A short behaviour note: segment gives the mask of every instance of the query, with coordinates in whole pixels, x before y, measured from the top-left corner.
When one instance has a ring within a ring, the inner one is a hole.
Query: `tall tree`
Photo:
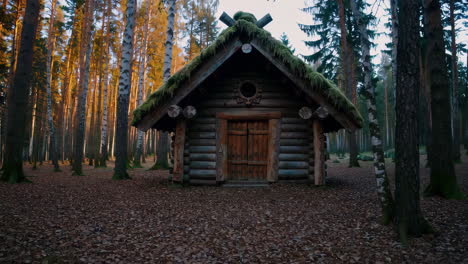
[[[459,104],[458,77],[457,50],[456,39],[455,16],[455,0],[449,0],[449,12],[451,43],[451,66],[453,99],[453,158],[455,162],[460,162],[461,158],[460,149],[460,125]]]
[[[343,0],[337,0],[338,6],[339,21],[340,27],[341,59],[341,65],[344,72],[345,85],[346,89],[346,95],[356,104],[356,84],[355,69],[354,54],[351,46],[348,40],[348,32],[346,28],[346,23],[345,8]],[[349,167],[358,167],[360,166],[357,158],[358,152],[355,132],[349,132],[348,135],[349,150],[350,154],[349,163]]]
[[[23,171],[22,160],[23,147],[25,138],[26,118],[26,109],[28,102],[28,93],[32,72],[31,70],[32,66],[34,39],[35,40],[40,8],[40,0],[30,0],[27,1],[21,36],[21,42],[18,57],[18,64],[13,79],[12,85],[8,88],[7,117],[7,133],[5,145],[5,156],[2,171],[1,180],[11,183],[17,183],[27,181]]]
[[[419,88],[419,63],[420,49],[419,44],[420,40],[419,36],[420,30],[419,22],[420,6],[419,0],[398,1],[399,10],[398,14],[399,32],[398,31],[399,38],[397,48],[397,73],[396,100],[395,163],[396,186],[395,191],[395,202],[396,222],[400,239],[403,243],[407,243],[407,235],[419,236],[431,229],[421,213],[420,204],[419,157],[418,126]]]
[[[51,5],[51,11],[49,21],[48,29],[47,52],[47,62],[46,75],[47,109],[47,116],[49,136],[49,148],[50,158],[52,161],[55,171],[60,171],[58,161],[57,145],[55,129],[52,110],[52,96],[51,85],[52,79],[51,72],[53,65],[53,55],[55,47],[55,40],[56,40],[54,27],[56,6],[57,0],[52,0]]]
[[[104,68],[104,80],[103,103],[103,111],[101,123],[101,131],[100,146],[99,157],[97,161],[97,167],[106,167],[106,161],[108,157],[108,146],[107,142],[108,132],[108,93],[110,78],[110,74],[109,70],[110,66],[110,49],[111,27],[111,20],[112,4],[112,0],[107,0],[107,6],[106,15],[107,19],[105,39],[105,58],[107,58]]]
[[[79,89],[78,102],[76,106],[75,129],[73,146],[74,150],[72,169],[74,175],[81,175],[83,174],[82,170],[83,154],[86,120],[86,109],[89,79],[89,72],[92,47],[93,29],[92,29],[94,9],[94,0],[90,0],[85,3],[85,15],[82,24],[80,56],[80,72]]]
[[[145,15],[142,35],[143,39],[140,55],[140,62],[138,76],[137,106],[138,105],[142,104],[143,98],[147,61],[147,44],[148,38],[149,18],[151,15],[151,5],[147,0],[145,10]],[[144,132],[138,129],[137,134],[137,139],[134,159],[133,163],[133,167],[141,167],[141,158],[143,150],[143,146]]]
[[[169,7],[167,20],[168,18],[166,37],[164,58],[163,73],[163,81],[165,82],[169,79],[171,75],[172,55],[174,32],[175,5],[175,0],[169,0],[168,3]],[[168,166],[169,136],[167,132],[159,131],[159,138],[157,146],[157,160],[155,164],[151,169],[163,168],[167,168]]]
[[[451,120],[450,97],[449,83],[447,67],[445,60],[445,54],[441,16],[441,9],[439,0],[423,0],[424,12],[424,34],[426,45],[426,58],[428,62],[427,84],[430,86],[431,96],[432,128],[431,155],[438,158],[431,159],[431,170],[430,183],[425,190],[425,195],[438,195],[447,198],[464,198],[458,186],[453,162]]]
[[[115,149],[116,159],[113,178],[117,180],[130,179],[130,177],[127,172],[128,157],[127,153],[128,137],[128,115],[129,99],[131,88],[131,84],[132,68],[131,68],[133,53],[133,39],[135,20],[136,0],[128,0],[126,8],[126,21],[123,39],[122,42],[122,52],[119,81],[117,109],[117,121],[116,126]]]
[[[372,83],[372,78],[373,72],[370,51],[370,43],[366,26],[356,1],[350,1],[351,8],[357,24],[359,32],[361,45],[363,49],[362,56],[362,61],[364,76],[364,85],[361,93],[365,96],[369,121],[369,126],[371,139],[372,149],[374,157],[374,169],[377,185],[377,191],[382,208],[384,223],[390,223],[392,219],[394,211],[394,204],[392,195],[390,190],[388,178],[386,172],[382,138],[379,123],[377,117],[377,110],[375,94],[375,89]]]

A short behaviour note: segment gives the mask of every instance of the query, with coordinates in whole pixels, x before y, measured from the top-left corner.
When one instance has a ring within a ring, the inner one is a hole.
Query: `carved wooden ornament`
[[[259,104],[261,100],[262,96],[262,92],[261,88],[254,84],[253,82],[249,81],[243,81],[236,89],[237,98],[236,99],[238,104],[244,103],[248,106],[251,106],[255,104]]]

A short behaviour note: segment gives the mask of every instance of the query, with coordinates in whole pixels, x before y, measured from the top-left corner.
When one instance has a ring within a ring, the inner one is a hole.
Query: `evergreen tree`
[[[290,43],[289,39],[285,32],[284,31],[280,37],[280,40],[291,52],[293,55],[295,52],[295,50]]]
[[[21,35],[21,42],[18,54],[18,66],[14,75],[12,85],[8,88],[7,133],[5,147],[5,157],[2,169],[1,180],[11,183],[17,183],[27,181],[23,171],[23,150],[26,128],[26,110],[28,99],[28,90],[32,74],[33,46],[36,35],[36,31],[38,24],[38,20],[40,8],[40,4],[39,0],[28,0],[26,6]]]
[[[445,53],[441,15],[441,8],[439,0],[428,0],[424,2],[424,36],[426,44],[426,60],[430,62],[428,64],[428,85],[430,85],[431,97],[432,131],[431,149],[433,157],[438,157],[431,159],[431,180],[429,185],[425,191],[425,195],[439,195],[445,198],[462,198],[463,196],[458,186],[454,167],[452,146],[451,116],[449,83],[447,67],[445,59]]]
[[[395,145],[396,149],[395,158],[395,207],[397,228],[401,241],[406,244],[408,235],[418,236],[429,231],[430,227],[422,215],[420,204],[419,158],[418,125],[419,83],[419,58],[420,50],[419,43],[420,25],[419,27],[420,2],[416,0],[410,1],[398,1],[399,12],[398,17],[399,29],[398,34],[399,36],[397,48],[396,115],[396,128]]]

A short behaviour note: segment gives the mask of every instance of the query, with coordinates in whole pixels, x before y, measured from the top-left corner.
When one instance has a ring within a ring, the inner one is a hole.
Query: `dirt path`
[[[26,172],[34,183],[15,185],[0,183],[0,262],[42,262],[46,260],[50,263],[74,262],[95,263],[163,263],[170,262],[221,263],[257,262],[278,263],[290,262],[295,263],[313,262],[338,263],[468,263],[468,201],[449,201],[436,198],[422,198],[422,209],[428,220],[439,233],[410,240],[411,246],[404,249],[397,241],[391,226],[379,225],[379,209],[374,188],[374,180],[369,162],[363,163],[363,168],[347,169],[344,162],[337,164],[329,162],[329,187],[319,188],[302,185],[285,185],[277,184],[265,189],[237,189],[213,187],[194,187],[180,188],[167,185],[162,179],[167,176],[167,172],[149,172],[142,169],[130,170],[133,180],[125,181],[111,181],[112,170],[85,168],[86,176],[72,177],[68,167],[64,167],[64,172],[54,173],[51,166],[46,165],[33,172],[28,165]],[[464,163],[457,165],[458,176],[464,193],[468,193],[468,159],[464,156]],[[422,186],[427,185],[428,169],[422,169]]]

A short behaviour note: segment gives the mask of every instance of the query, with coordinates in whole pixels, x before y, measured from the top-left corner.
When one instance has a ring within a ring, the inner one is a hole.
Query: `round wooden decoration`
[[[253,82],[249,81],[244,81],[238,86],[240,87],[236,88],[237,96],[236,100],[238,104],[243,103],[247,105],[247,106],[251,106],[255,104],[259,104],[261,100],[262,96],[262,89]]]
[[[315,112],[317,116],[321,119],[323,119],[327,117],[329,113],[327,109],[325,108],[327,107],[322,106],[318,108]]]
[[[308,107],[302,107],[299,111],[299,115],[302,119],[306,119],[306,120],[311,118],[313,113],[312,114],[312,110]]]
[[[181,107],[177,105],[171,105],[170,107],[169,105],[168,111],[168,113],[167,111],[169,117],[174,118],[175,118],[179,115],[181,111]]]
[[[251,44],[243,44],[242,47],[242,51],[247,54],[251,52],[252,51],[252,47]]]
[[[192,118],[196,115],[197,111],[196,108],[190,105],[189,105],[185,107],[183,111],[183,115],[188,119]]]

